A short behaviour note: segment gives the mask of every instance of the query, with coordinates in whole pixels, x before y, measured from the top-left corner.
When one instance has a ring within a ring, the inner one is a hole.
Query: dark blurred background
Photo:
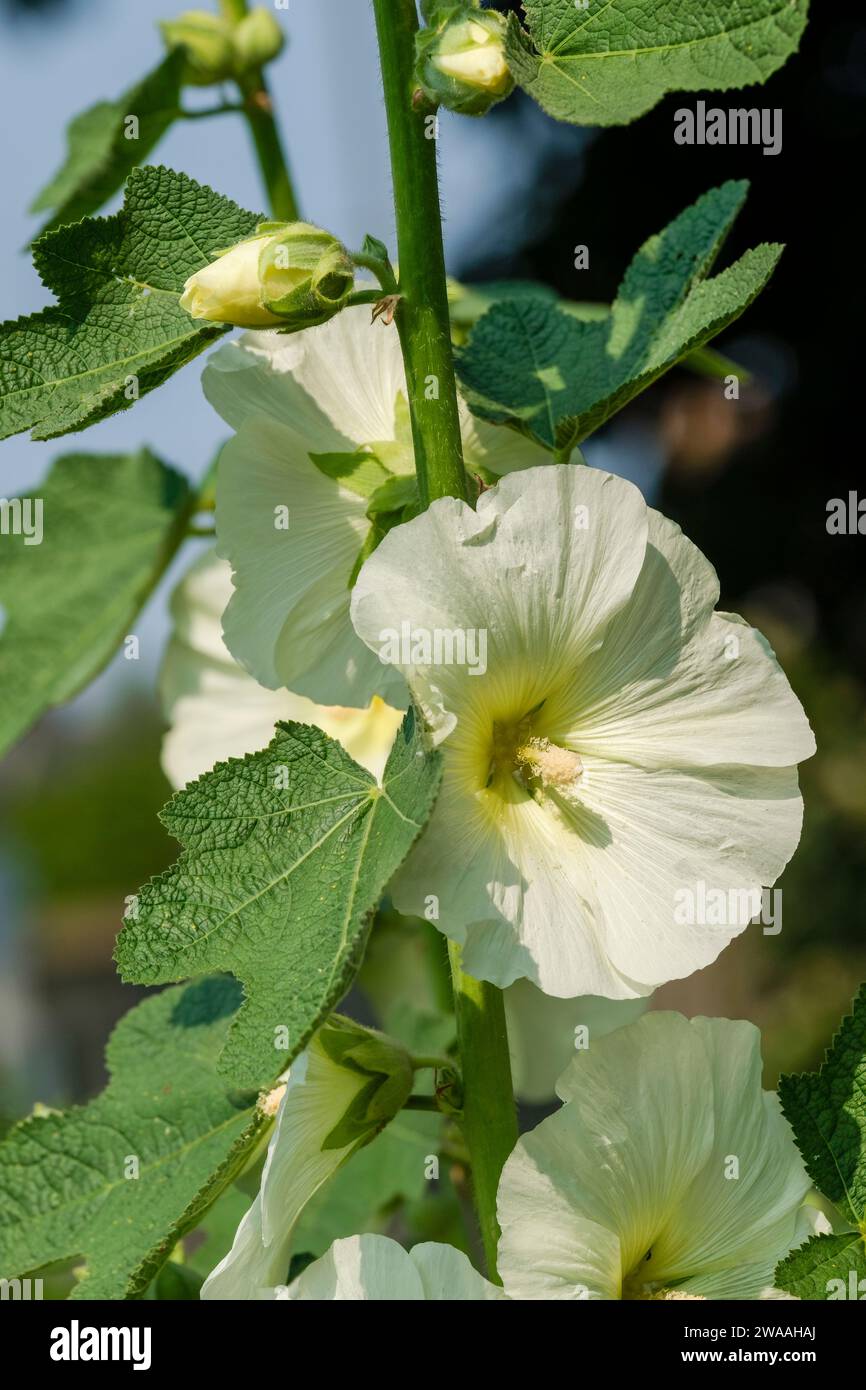
[[[785,241],[788,247],[770,286],[717,346],[754,374],[736,402],[725,400],[722,384],[678,369],[631,405],[586,446],[588,462],[626,474],[705,551],[721,575],[722,608],[743,613],[768,635],[815,727],[819,752],[801,771],[806,813],[801,847],[782,879],[783,930],[772,936],[753,925],[709,970],[659,991],[655,1004],[755,1020],[765,1031],[766,1080],[815,1064],[866,971],[866,594],[862,580],[866,536],[827,534],[827,503],[854,490],[866,498],[859,437],[861,370],[859,337],[864,317],[863,220],[859,205],[866,116],[866,18],[840,7],[815,5],[800,53],[762,88],[706,96],[709,105],[783,108],[783,148],[774,158],[753,147],[681,147],[673,142],[673,112],[700,94],[673,95],[631,127],[594,132],[557,126],[519,94],[481,122],[444,118],[441,146],[449,269],[460,279],[477,282],[514,276],[546,282],[571,299],[609,301],[636,247],[708,188],[732,177],[752,180],[751,195],[719,262],[722,266],[762,240]],[[0,1111],[20,1115],[37,1098],[54,1103],[86,1097],[100,1087],[105,1034],[138,993],[117,983],[109,957],[126,896],[174,856],[156,815],[169,790],[158,765],[161,720],[154,692],[155,656],[133,685],[109,671],[92,694],[42,723],[0,769]],[[117,75],[94,63],[83,94],[71,83],[46,116],[39,61],[116,13],[95,0],[0,0],[0,43],[32,64],[33,131],[50,119],[58,159],[63,121],[83,105],[127,86],[147,59],[129,51],[119,24]],[[337,206],[328,225],[345,237],[391,229],[380,109],[354,106],[343,81],[320,60],[313,73],[319,103],[336,103],[360,144],[355,188],[343,187],[343,206],[382,207],[378,225],[358,227]],[[151,397],[121,422],[128,447],[173,429],[184,444],[171,460],[200,475],[210,447],[190,452],[187,416],[197,389],[194,365],[170,394]],[[333,133],[304,153],[307,129],[287,120],[286,132],[309,214],[325,222]],[[368,25],[354,49],[358,90],[370,91],[373,22],[356,0],[316,0],[319,26]],[[285,71],[301,72],[309,13],[296,26]],[[155,157],[206,179],[187,147],[175,157],[170,138]],[[5,110],[6,155],[16,163],[28,129],[12,128]],[[121,437],[101,425],[84,447],[115,447]],[[243,200],[231,159],[220,190]],[[574,271],[574,246],[589,246],[590,269]],[[152,623],[157,638],[166,633],[163,590]],[[29,289],[33,275],[23,258],[15,273]],[[50,166],[19,196],[22,208]],[[146,3],[151,20],[173,10]],[[15,464],[29,447],[16,440]]]

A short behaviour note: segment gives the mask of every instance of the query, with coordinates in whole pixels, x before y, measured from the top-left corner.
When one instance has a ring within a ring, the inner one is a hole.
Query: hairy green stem
[[[273,111],[272,102],[263,70],[259,67],[237,80],[244,99],[243,111],[250,129],[272,215],[279,221],[296,221],[300,216],[287,159]],[[238,23],[249,11],[248,0],[220,0],[220,7],[225,18]]]
[[[397,231],[400,299],[396,315],[406,370],[419,491],[424,504],[446,495],[467,499],[449,321],[436,160],[435,125],[413,102],[414,43],[418,25],[415,0],[373,0],[379,45],[391,157]],[[518,1137],[502,992],[464,973],[459,946],[450,945],[453,994],[463,1078],[463,1130],[471,1158],[473,1195],[490,1278],[498,1281],[496,1259],[499,1231],[496,1214],[496,1196],[501,1170]]]
[[[390,148],[397,235],[400,301],[395,314],[405,362],[419,493],[424,505],[441,496],[467,497],[452,352],[439,201],[435,125],[413,105],[414,42],[418,25],[415,0],[373,0],[380,54]]]

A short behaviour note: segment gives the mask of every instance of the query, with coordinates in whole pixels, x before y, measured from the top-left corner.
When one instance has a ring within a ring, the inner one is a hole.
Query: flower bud
[[[231,25],[225,20],[207,11],[185,11],[175,19],[160,22],[160,29],[167,47],[171,49],[181,46],[186,50],[187,58],[185,80],[192,85],[210,85],[230,79],[234,73],[235,57]]]
[[[414,1075],[410,1056],[403,1045],[390,1037],[337,1015],[332,1015],[318,1035],[319,1045],[328,1057],[340,1066],[367,1078],[351,1104],[323,1142],[322,1149],[338,1148],[374,1137],[402,1107],[412,1090]]]
[[[259,267],[263,301],[267,309],[277,315],[283,328],[294,331],[327,321],[343,308],[354,287],[355,268],[344,246],[328,232],[307,223],[295,222],[283,226],[261,253]]]
[[[440,10],[438,22],[418,33],[416,79],[427,97],[436,104],[466,115],[483,115],[493,104],[509,95],[515,85],[505,59],[504,41],[506,32],[506,22],[499,13],[464,4]]]
[[[326,321],[343,307],[354,286],[354,267],[344,247],[330,234],[308,223],[261,223],[254,236],[225,251],[214,262],[187,279],[179,304],[194,318],[252,328],[278,327],[295,332]]]
[[[236,69],[239,74],[262,67],[280,54],[285,44],[285,34],[278,20],[270,11],[258,6],[242,18],[233,31]]]

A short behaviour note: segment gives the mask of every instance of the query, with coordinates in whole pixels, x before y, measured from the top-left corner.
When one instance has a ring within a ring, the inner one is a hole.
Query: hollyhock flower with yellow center
[[[342,744],[351,757],[380,779],[403,715],[375,696],[366,710],[320,706],[287,690],[269,691],[258,685],[232,658],[221,637],[221,616],[232,594],[230,566],[210,551],[199,558],[175,590],[171,603],[174,628],[161,671],[161,696],[168,729],[162,745],[162,767],[168,779],[178,790],[229,757],[241,757],[268,745],[278,721],[290,720],[317,725]],[[630,1020],[647,1005],[645,1000],[617,1002],[591,998],[552,1000],[522,979],[506,991],[505,999],[515,1092],[526,1101],[548,1101],[554,1094],[555,1082],[576,1047],[576,1028],[583,1028],[591,1040]],[[410,930],[388,941],[389,966],[411,980],[418,944]]]
[[[815,1229],[802,1203],[810,1183],[776,1096],[761,1090],[760,1034],[750,1023],[653,1013],[607,1035],[573,1059],[556,1088],[565,1105],[520,1139],[504,1168],[497,1198],[501,1229],[498,1264],[506,1293],[517,1299],[578,1300],[756,1299],[771,1296],[775,1264]]]
[[[430,821],[392,887],[397,910],[421,916],[435,900],[440,930],[463,945],[466,971],[503,987],[524,976],[550,995],[632,998],[709,964],[755,914],[762,886],[773,884],[798,844],[802,815],[796,764],[815,750],[808,722],[765,640],[737,616],[714,612],[719,587],[713,568],[672,522],[647,506],[637,488],[619,478],[584,466],[554,465],[510,475],[481,496],[476,509],[448,497],[388,534],[360,572],[351,601],[353,622],[370,649],[402,670],[445,756],[442,789]],[[720,919],[683,921],[683,894],[699,902],[702,885],[718,892],[726,905]]]
[[[222,451],[219,465],[216,520],[219,553],[231,562],[235,591],[224,617],[225,642],[232,654],[261,684],[273,690],[284,686],[320,703],[365,706],[375,694],[406,708],[405,684],[397,671],[384,667],[354,634],[349,617],[350,588],[361,562],[384,529],[414,503],[414,460],[403,364],[396,328],[370,323],[369,308],[347,308],[330,322],[298,334],[252,333],[216,352],[202,375],[206,397],[236,433]],[[495,476],[545,461],[549,454],[510,430],[476,421],[461,401],[461,426],[467,470]]]
[[[228,757],[241,757],[266,746],[273,736],[275,723],[286,719],[316,725],[341,743],[351,757],[380,779],[403,714],[375,696],[367,709],[321,706],[288,690],[265,690],[234,661],[221,639],[221,616],[232,594],[230,566],[210,551],[198,559],[174,593],[171,604],[174,627],[161,672],[161,697],[169,729],[163,741],[162,764],[167,777],[175,788],[182,787]]]

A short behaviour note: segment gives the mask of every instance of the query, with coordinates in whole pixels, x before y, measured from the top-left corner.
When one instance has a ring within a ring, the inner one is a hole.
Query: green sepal
[[[361,252],[362,255],[371,257],[382,261],[389,262],[389,253],[385,244],[377,238],[369,234],[366,234],[362,243]]]
[[[275,15],[270,10],[258,5],[244,16],[233,29],[232,36],[235,75],[241,77],[251,72],[256,72],[279,56],[286,44],[285,34]]]
[[[259,260],[259,275],[262,305],[283,320],[279,332],[294,332],[326,322],[342,309],[354,288],[355,268],[344,246],[329,233],[310,224],[295,222],[287,225],[262,248]]]
[[[358,1141],[369,1142],[402,1107],[412,1090],[414,1074],[410,1057],[403,1045],[381,1033],[372,1030],[335,1015],[319,1032],[319,1043],[332,1061],[350,1070],[369,1076],[369,1080],[321,1145],[323,1149],[341,1148]]]
[[[181,48],[185,56],[184,82],[192,85],[211,86],[228,80],[234,75],[235,57],[231,26],[227,20],[203,10],[182,12],[176,19],[160,21],[159,26],[166,46],[171,53]]]

